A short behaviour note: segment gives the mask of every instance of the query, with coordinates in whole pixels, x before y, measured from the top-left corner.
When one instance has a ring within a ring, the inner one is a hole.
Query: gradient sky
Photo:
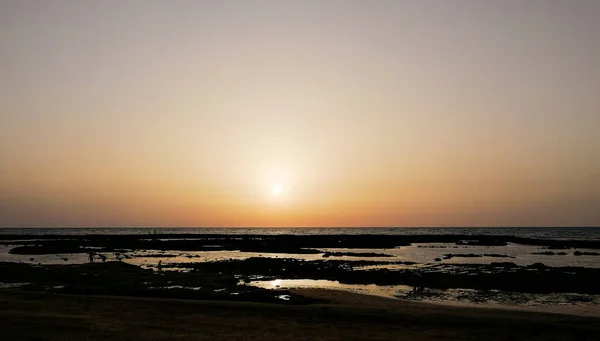
[[[477,0],[353,1],[45,1],[0,1],[0,226],[574,226],[600,226],[600,1]],[[273,193],[273,186],[280,186],[281,194]]]

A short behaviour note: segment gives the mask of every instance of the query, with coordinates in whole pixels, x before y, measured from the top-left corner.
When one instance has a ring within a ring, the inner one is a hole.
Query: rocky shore
[[[541,263],[518,265],[508,255],[496,253],[446,253],[443,260],[455,258],[473,259],[488,258],[493,260],[487,264],[448,264],[436,259],[427,264],[399,260],[384,251],[406,247],[414,243],[435,242],[453,243],[458,247],[488,247],[505,248],[516,241],[532,244],[542,248],[567,250],[572,247],[600,248],[597,241],[532,239],[507,236],[471,236],[449,235],[422,236],[338,235],[317,236],[261,235],[151,235],[36,236],[32,237],[0,235],[0,243],[10,248],[9,253],[29,257],[30,264],[0,262],[0,283],[26,283],[21,290],[61,293],[134,296],[268,302],[288,304],[306,304],[312,301],[289,292],[274,292],[245,284],[258,280],[297,279],[328,280],[346,284],[372,284],[381,286],[404,285],[443,290],[450,289],[496,290],[525,293],[572,293],[590,295],[600,295],[600,268],[546,266]],[[108,262],[89,264],[68,264],[68,258],[64,255],[65,265],[47,264],[36,261],[36,257],[51,254],[77,254],[91,254],[112,255]],[[186,255],[187,262],[180,262],[182,252],[190,251],[275,253],[277,257],[261,257],[253,256],[242,259],[222,259],[207,262],[198,255]],[[143,266],[124,263],[136,257],[147,259],[174,259],[160,265],[147,263]],[[311,260],[286,257],[286,254],[309,255],[314,256]],[[376,249],[384,252],[351,251],[354,249]],[[347,251],[321,251],[328,248],[345,249]],[[552,251],[544,251],[543,256],[556,254]]]

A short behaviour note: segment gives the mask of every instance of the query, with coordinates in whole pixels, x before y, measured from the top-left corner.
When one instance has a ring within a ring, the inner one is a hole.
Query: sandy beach
[[[55,295],[9,291],[0,292],[0,317],[4,324],[0,330],[0,339],[7,340],[509,340],[597,340],[600,333],[600,319],[568,315],[521,312],[503,310],[463,308],[395,300],[328,290],[301,290],[301,295],[331,301],[327,303],[295,306],[259,303],[203,301],[102,296]]]

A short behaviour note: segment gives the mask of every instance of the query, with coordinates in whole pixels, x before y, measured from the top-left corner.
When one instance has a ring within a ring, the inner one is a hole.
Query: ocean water
[[[343,235],[364,234],[387,235],[447,235],[451,234],[468,235],[506,235],[533,238],[554,239],[600,240],[600,227],[573,227],[525,228],[515,227],[507,228],[503,227],[495,228],[462,228],[458,227],[448,228],[411,228],[407,227],[393,228],[375,227],[371,228],[0,228],[0,234],[31,235],[76,235],[99,234],[135,234],[139,235],[154,234],[230,234],[234,235],[247,234],[279,235],[283,234],[300,235]]]

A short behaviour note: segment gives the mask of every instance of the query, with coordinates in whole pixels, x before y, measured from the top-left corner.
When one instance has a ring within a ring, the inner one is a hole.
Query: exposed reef
[[[175,267],[190,268],[196,271],[237,275],[241,280],[248,281],[260,278],[267,280],[279,278],[292,279],[322,279],[338,281],[345,284],[413,285],[415,280],[414,273],[417,271],[421,274],[423,286],[440,289],[459,288],[486,290],[493,289],[511,291],[537,293],[568,292],[588,294],[600,294],[600,269],[592,269],[572,267],[548,267],[540,263],[527,266],[519,266],[511,262],[492,263],[488,265],[458,264],[440,264],[417,270],[402,270],[377,269],[361,270],[360,267],[368,265],[385,264],[385,262],[328,260],[307,261],[292,259],[251,258],[244,260],[236,260],[217,262],[186,264],[170,264]]]
[[[197,271],[189,272],[170,271],[166,272],[159,272],[120,262],[109,262],[78,265],[57,265],[37,266],[15,263],[0,263],[0,281],[8,283],[28,283],[22,290],[51,292],[55,293],[72,294],[130,296],[176,298],[211,300],[269,302],[273,303],[294,304],[305,304],[314,301],[299,295],[285,291],[276,293],[268,290],[249,286],[238,285],[239,280],[230,273]]]
[[[26,241],[27,237],[22,235],[0,235],[0,243],[14,244],[13,240],[18,240],[20,245],[10,251],[16,254],[32,254],[83,253],[91,251],[108,252],[124,249],[175,251],[240,251],[270,253],[313,254],[322,253],[316,249],[331,248],[340,248],[387,249],[411,245],[413,243],[452,243],[459,245],[502,246],[511,243],[540,246],[550,249],[562,249],[577,248],[600,249],[600,240],[553,240],[517,237],[513,236],[493,236],[485,235],[477,236],[455,235],[304,235],[242,235],[204,234],[195,235],[185,234],[183,235],[154,235],[150,237],[143,235],[102,235],[64,236],[54,235],[32,236],[32,241]]]

